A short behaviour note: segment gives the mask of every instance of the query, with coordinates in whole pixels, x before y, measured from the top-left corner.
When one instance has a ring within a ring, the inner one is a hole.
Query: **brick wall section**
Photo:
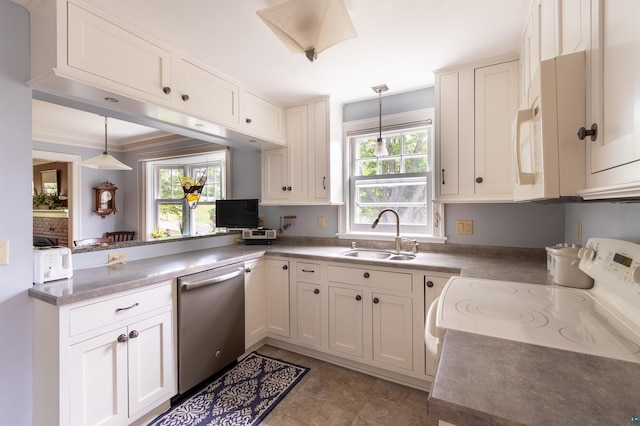
[[[33,219],[33,235],[37,236],[54,237],[58,238],[58,245],[65,246],[71,246],[68,240],[68,218],[57,218],[35,217]]]

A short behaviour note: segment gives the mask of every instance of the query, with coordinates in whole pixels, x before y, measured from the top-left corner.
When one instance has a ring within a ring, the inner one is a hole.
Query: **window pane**
[[[195,218],[195,231],[196,235],[201,235],[213,233],[215,230],[215,204],[208,204],[198,203],[197,207],[195,208],[193,213]]]
[[[355,187],[357,196],[354,217],[354,224],[372,223],[383,208],[394,208],[400,215],[402,224],[425,224],[427,219],[427,205],[428,199],[427,180],[423,177],[402,179],[378,179],[356,180]],[[382,224],[394,219],[393,214],[389,214],[390,218],[383,217]]]
[[[180,199],[184,197],[184,193],[180,182],[180,178],[185,176],[182,168],[159,168],[159,194],[158,198],[163,199]]]
[[[163,203],[158,205],[158,228],[159,228],[165,231],[165,235],[170,236],[177,236],[182,235],[184,221],[183,220],[183,203]]]
[[[428,222],[428,209],[426,205],[422,206],[406,207],[397,207],[393,209],[400,215],[400,223],[403,225],[417,225],[426,226]],[[357,206],[355,224],[372,224],[382,210],[388,207],[377,207]],[[379,224],[391,224],[395,226],[395,216],[391,213],[385,213],[381,218]]]

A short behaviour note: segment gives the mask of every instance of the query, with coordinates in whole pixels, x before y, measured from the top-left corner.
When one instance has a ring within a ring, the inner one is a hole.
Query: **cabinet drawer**
[[[320,264],[314,263],[301,262],[297,262],[297,278],[302,278],[308,280],[320,280]]]
[[[80,307],[71,309],[69,313],[69,335],[72,336],[85,332],[145,313],[172,304],[172,286],[168,284],[162,286],[129,294],[98,302],[84,305]]]
[[[328,277],[329,281],[387,289],[406,292],[412,292],[412,275],[407,273],[383,271],[366,268],[356,268],[333,266],[328,266]]]

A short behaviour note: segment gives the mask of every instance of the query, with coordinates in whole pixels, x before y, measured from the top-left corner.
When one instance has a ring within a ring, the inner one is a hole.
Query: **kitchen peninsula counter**
[[[54,305],[63,305],[148,285],[162,280],[171,279],[234,263],[247,261],[267,255],[321,260],[359,265],[413,269],[459,275],[543,284],[550,284],[543,250],[526,250],[501,249],[488,255],[477,253],[474,249],[443,252],[441,246],[437,252],[422,248],[414,260],[398,261],[375,260],[341,256],[350,247],[322,244],[303,244],[278,242],[270,246],[236,244],[215,248],[155,257],[127,262],[123,264],[102,265],[74,270],[73,278],[33,286],[28,292],[30,296]]]
[[[452,330],[448,330],[445,336],[442,355],[436,376],[429,396],[428,406],[430,418],[443,420],[458,425],[490,426],[608,425],[628,425],[632,415],[640,414],[640,364],[589,355]]]

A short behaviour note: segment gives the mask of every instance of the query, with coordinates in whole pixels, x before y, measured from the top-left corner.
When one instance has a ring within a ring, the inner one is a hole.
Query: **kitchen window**
[[[382,135],[387,154],[378,156],[374,152],[380,129],[365,128],[367,122],[355,123],[345,123],[345,127],[348,149],[348,199],[344,209],[345,229],[343,237],[358,238],[356,237],[381,239],[392,238],[396,232],[396,220],[393,214],[384,214],[376,228],[372,230],[371,225],[383,209],[391,208],[398,212],[400,219],[400,231],[402,236],[426,240],[440,235],[442,211],[432,201],[433,186],[432,179],[432,160],[434,131],[433,127],[432,110],[425,110],[419,115],[421,120],[409,119],[418,112],[394,115],[396,123],[383,125]]]
[[[212,153],[159,159],[146,162],[145,175],[147,192],[146,213],[146,234],[153,238],[200,235],[207,235],[215,232],[215,201],[227,197],[227,174],[228,150],[223,150]],[[204,176],[206,180],[195,208],[189,208],[180,179],[184,177],[190,177],[198,181]]]

